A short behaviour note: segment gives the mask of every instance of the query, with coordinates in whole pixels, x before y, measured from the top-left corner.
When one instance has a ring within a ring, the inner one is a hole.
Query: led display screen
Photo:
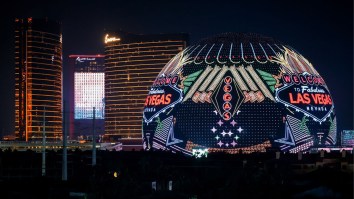
[[[354,147],[354,130],[344,130],[343,129],[341,138],[342,142],[342,146],[349,146]]]
[[[93,119],[93,107],[95,107],[95,119],[104,119],[104,73],[82,72],[75,72],[74,80],[75,92],[74,96],[75,104],[75,108],[74,119]]]
[[[333,101],[326,83],[310,62],[294,49],[271,38],[253,34],[244,34],[228,33],[202,40],[197,44],[187,48],[175,56],[161,71],[149,91],[143,112],[143,132],[144,146],[145,150],[156,149],[179,151],[192,156],[193,149],[206,149],[210,152],[218,152],[237,153],[241,151],[246,153],[266,151],[267,148],[276,147],[282,151],[288,151],[294,153],[307,150],[313,146],[332,145],[336,144],[336,118]]]

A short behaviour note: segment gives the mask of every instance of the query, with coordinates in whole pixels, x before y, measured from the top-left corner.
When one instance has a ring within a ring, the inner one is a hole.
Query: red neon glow
[[[229,102],[227,102],[223,104],[223,109],[227,111],[231,109],[232,106],[231,105]]]
[[[232,87],[228,84],[223,87],[224,92],[231,92],[232,91]]]
[[[145,99],[145,104],[144,104],[145,106],[150,105],[148,106],[155,105],[155,106],[159,105],[164,104],[162,105],[167,105],[171,103],[171,98],[172,94],[166,94],[168,95],[163,94],[161,95],[153,95],[147,96],[146,101]]]
[[[229,112],[224,112],[223,115],[223,119],[227,121],[231,119],[231,113]]]
[[[323,105],[330,105],[333,103],[329,94],[315,94],[303,93],[305,94],[299,93],[295,94],[291,93],[289,93],[289,100],[291,104],[309,104],[311,103]]]
[[[232,82],[232,78],[229,76],[227,76],[224,80],[224,81],[226,84],[230,84]]]
[[[227,102],[230,101],[231,101],[232,97],[230,93],[225,93],[223,96],[223,100]]]

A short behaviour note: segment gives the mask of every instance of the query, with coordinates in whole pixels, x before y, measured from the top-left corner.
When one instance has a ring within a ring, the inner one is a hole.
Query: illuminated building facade
[[[346,146],[354,147],[354,130],[342,130],[341,135],[341,146],[348,147]]]
[[[96,134],[103,134],[104,124],[104,55],[69,55],[69,66],[71,69],[71,76],[69,79],[70,83],[70,98],[69,102],[70,112],[69,116],[70,120],[70,125],[69,132],[71,138],[76,138],[77,136],[92,135],[92,130],[93,108],[95,108],[95,118]]]
[[[294,49],[271,38],[255,34],[224,33],[201,41],[195,45],[188,47],[168,62],[154,81],[145,100],[145,107],[143,113],[143,119],[144,149],[157,149],[179,151],[189,155],[210,152],[238,153],[241,149],[244,153],[264,152],[269,148],[275,148],[292,153],[309,150],[311,147],[332,146],[337,143],[336,115],[334,109],[334,104],[327,85],[311,63]]]
[[[45,118],[45,133],[47,139],[59,139],[62,134],[62,41],[61,24],[47,19],[41,19],[26,18],[22,19],[15,19],[15,133],[17,139],[27,141],[31,140],[42,139],[43,127],[43,121]]]
[[[105,109],[105,136],[117,138],[142,138],[142,132],[141,124],[144,101],[150,85],[164,65],[177,53],[184,49],[186,45],[188,37],[186,34],[170,34],[148,35],[136,35],[124,33],[112,32],[108,32],[105,37],[105,100],[106,104]]]

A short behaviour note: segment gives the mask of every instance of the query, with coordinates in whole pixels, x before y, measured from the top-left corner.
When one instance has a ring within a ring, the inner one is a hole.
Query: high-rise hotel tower
[[[62,134],[62,41],[61,24],[47,19],[42,19],[24,18],[22,19],[15,19],[15,118],[15,133],[17,139],[26,141],[42,139],[44,131],[46,138],[50,140],[59,139]]]
[[[96,54],[98,55],[69,55],[69,59],[70,75],[66,83],[70,84],[70,88],[67,88],[69,95],[68,105],[70,109],[69,120],[69,133],[70,137],[75,138],[78,136],[83,136],[92,135],[93,112],[93,108],[95,108],[95,135],[103,134],[104,124],[104,55]]]
[[[176,54],[181,51],[186,47],[188,39],[188,34],[166,34],[144,35],[138,35],[119,32],[106,32],[104,43],[105,41],[105,136],[112,138],[142,138],[142,113],[146,96],[150,86],[164,66]]]

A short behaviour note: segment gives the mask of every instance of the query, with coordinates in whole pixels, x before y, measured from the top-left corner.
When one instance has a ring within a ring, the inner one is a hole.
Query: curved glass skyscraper
[[[60,138],[62,131],[62,43],[61,24],[47,19],[41,19],[26,18],[15,20],[15,118],[15,131],[17,139],[29,141],[31,140],[42,139],[44,125],[47,139],[56,139]],[[45,120],[45,125],[42,124]]]
[[[185,48],[188,36],[185,34],[167,34],[145,35],[139,35],[116,32],[109,32],[105,38],[105,135],[109,137],[122,138],[142,138],[142,133],[141,122],[144,103],[146,95],[149,89],[149,85],[153,82],[156,76],[165,64],[176,54]]]

